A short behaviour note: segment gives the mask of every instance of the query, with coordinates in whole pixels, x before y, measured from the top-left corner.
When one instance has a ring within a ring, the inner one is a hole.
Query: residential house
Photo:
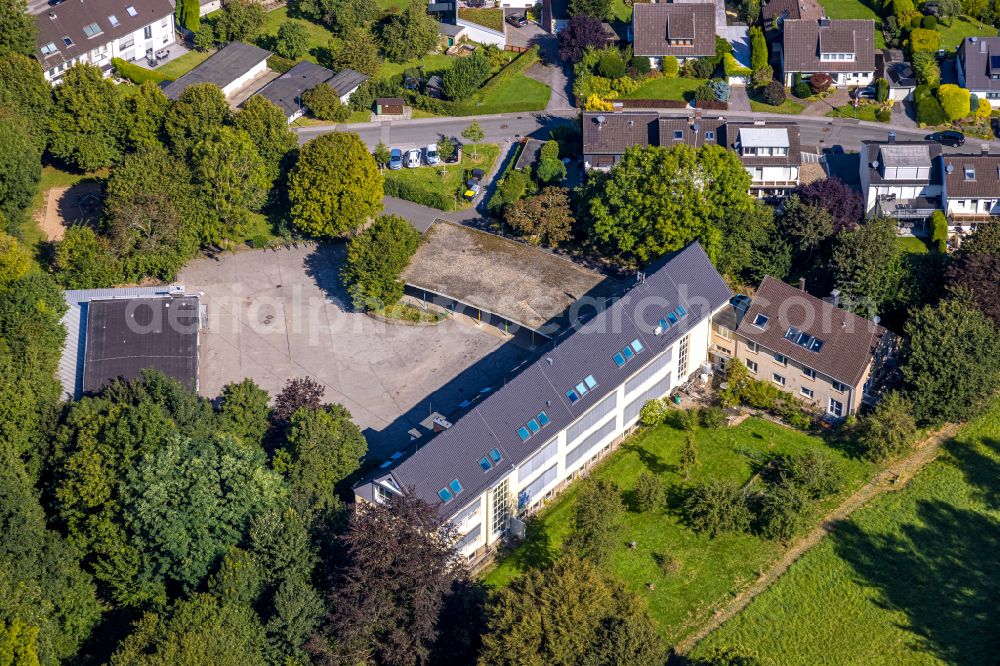
[[[664,56],[675,56],[680,64],[691,59],[716,56],[715,40],[716,36],[715,4],[699,3],[636,3],[633,8],[631,31],[634,56],[649,57],[651,66],[659,69]]]
[[[911,99],[917,83],[911,63],[907,62],[902,51],[898,49],[885,49],[882,53],[876,56],[877,70],[881,72],[881,76],[886,79],[889,85],[889,96],[892,101],[903,101]]]
[[[370,77],[347,68],[335,74],[328,69],[307,61],[302,61],[270,83],[256,94],[270,100],[282,109],[289,123],[302,116],[306,109],[302,101],[302,94],[325,82],[336,90],[342,103],[347,104],[354,91]]]
[[[973,155],[943,154],[941,158],[943,175],[942,199],[949,222],[949,228],[953,231],[971,231],[977,225],[991,222],[994,216],[1000,216],[1000,156],[987,154]]]
[[[1000,37],[969,37],[964,39],[957,51],[957,72],[959,85],[981,98],[996,100],[1000,99]]]
[[[941,164],[939,158],[942,152],[941,144],[928,141],[896,141],[894,133],[890,133],[887,141],[861,141],[859,175],[866,213],[890,216],[898,220],[902,229],[918,235],[927,233],[927,221],[934,211],[941,208]]]
[[[232,42],[176,80],[168,83],[162,89],[169,99],[177,99],[190,86],[203,83],[212,83],[219,87],[228,100],[268,71],[267,60],[271,53],[256,46],[240,42]]]
[[[199,11],[199,16],[203,17],[222,8],[222,4],[221,0],[199,0],[200,4]]]
[[[86,63],[100,67],[106,75],[112,70],[111,58],[119,58],[126,61],[139,60],[175,43],[174,6],[170,0],[72,0],[55,5],[32,3],[38,10],[35,18],[38,29],[36,57],[41,64],[46,80],[57,82],[69,67],[77,63]]]
[[[823,18],[816,20],[785,20],[783,26],[781,61],[785,86],[793,86],[795,74],[801,74],[805,80],[817,73],[826,73],[831,76],[834,85],[868,85],[874,80],[875,64],[874,33],[874,21],[870,19],[860,20],[839,20]]]
[[[855,415],[863,404],[876,401],[880,383],[888,370],[898,343],[897,337],[882,326],[838,307],[838,303],[819,299],[805,292],[803,282],[799,289],[766,275],[752,299],[737,296],[713,318],[711,358],[718,367],[733,358],[745,364],[755,379],[771,382],[833,419]]]
[[[805,19],[818,20],[825,15],[824,9],[814,0],[769,0],[761,9],[762,25],[767,43],[771,45],[772,51],[778,53],[781,47],[780,37],[785,20],[796,20]]]
[[[701,374],[707,358],[711,318],[728,303],[731,293],[699,244],[692,244],[660,261],[607,308],[552,343],[541,356],[413,454],[389,461],[354,489],[358,502],[382,502],[406,490],[437,506],[441,516],[452,523],[460,535],[456,550],[471,562],[479,561],[499,544],[508,532],[523,534],[524,519],[616,445],[636,426],[641,408],[651,399],[667,396],[690,377]]]
[[[735,151],[752,179],[750,193],[761,198],[783,197],[799,185],[801,158],[800,133],[797,125],[789,122],[728,122],[723,118],[694,116],[689,118],[661,117],[656,112],[631,112],[603,113],[585,112],[583,123],[583,136],[585,167],[606,170],[617,162],[626,149],[634,145],[652,145],[668,147],[682,143],[696,148],[706,145],[719,145]]]

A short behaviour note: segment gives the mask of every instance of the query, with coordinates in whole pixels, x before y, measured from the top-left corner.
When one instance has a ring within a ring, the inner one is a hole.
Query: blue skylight
[[[518,428],[517,432],[521,440],[521,441],[525,441],[530,438],[531,434],[526,427],[522,426],[522,427]]]
[[[532,419],[528,421],[527,426],[531,433],[536,433],[542,428],[536,419]]]
[[[635,353],[639,353],[643,350],[643,346],[637,338],[630,343],[631,348]]]
[[[670,325],[674,325],[678,323],[679,319],[675,313],[671,312],[667,314],[667,319],[670,324]]]
[[[499,463],[502,459],[501,453],[498,448],[494,448],[489,454],[490,459],[495,463]]]
[[[576,402],[580,399],[576,391],[572,389],[568,391],[567,390],[566,395],[572,404]]]
[[[484,457],[479,460],[480,467],[481,466],[485,472],[486,471],[491,470],[492,464],[488,458]]]
[[[550,423],[550,419],[544,411],[538,414],[537,417],[538,422],[540,423],[542,427],[546,426]]]
[[[623,356],[626,360],[630,360],[631,358],[635,356],[635,352],[633,351],[631,347],[627,346],[621,352]]]
[[[620,367],[624,365],[626,361],[624,357],[620,353],[616,353],[613,358],[616,365]]]
[[[681,318],[687,315],[688,312],[684,306],[680,305],[679,305],[675,308],[674,312]]]
[[[453,498],[452,493],[446,488],[441,488],[437,493],[443,502],[446,503],[450,502]]]
[[[584,380],[587,386],[592,389],[597,386],[597,382],[592,375],[588,375]]]
[[[670,327],[670,324],[665,317],[658,322],[660,328],[665,331],[666,330]]]
[[[588,390],[584,383],[582,382],[577,384],[575,388],[576,392],[582,396],[586,394]]]
[[[449,483],[449,488],[456,496],[461,493],[463,489],[458,479],[454,479],[453,481]]]

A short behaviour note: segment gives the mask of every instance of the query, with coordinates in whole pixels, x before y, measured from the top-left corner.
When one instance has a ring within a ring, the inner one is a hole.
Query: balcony
[[[897,199],[894,194],[880,196],[877,202],[877,206],[884,215],[901,220],[915,220],[929,218],[936,211],[940,209],[939,197],[919,197],[911,199]]]

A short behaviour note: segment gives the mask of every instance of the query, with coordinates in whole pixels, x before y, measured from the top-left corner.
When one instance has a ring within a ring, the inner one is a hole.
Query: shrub
[[[920,52],[922,53],[914,53],[911,58],[912,64],[918,83],[934,88],[940,85],[941,71],[935,53]]]
[[[641,512],[658,509],[664,505],[666,494],[664,485],[651,472],[645,471],[638,476],[634,489],[635,502],[637,509]]]
[[[634,56],[631,61],[631,65],[639,74],[646,74],[650,72],[651,66],[649,58],[641,56]]]
[[[249,239],[248,242],[251,247],[255,249],[264,249],[268,247],[270,243],[270,240],[267,235],[263,234],[256,234]]]
[[[586,100],[585,105],[585,111],[613,111],[614,107],[613,103],[602,98],[595,94],[591,94]]]
[[[488,60],[481,49],[471,56],[458,59],[452,68],[446,71],[443,78],[442,88],[445,95],[449,100],[465,100],[484,84],[490,77],[492,70]]]
[[[748,530],[752,521],[752,516],[745,493],[733,481],[723,480],[714,480],[692,488],[683,504],[683,513],[686,521],[696,532],[705,533],[712,537],[722,534],[744,532]]]
[[[768,85],[773,80],[774,76],[773,68],[770,65],[766,65],[753,71],[752,76],[752,82],[754,86],[759,88]]]
[[[622,76],[611,81],[611,87],[618,95],[623,96],[630,94],[638,88],[641,84],[635,79],[629,76]]]
[[[730,97],[730,87],[727,81],[720,79],[710,81],[709,85],[713,92],[715,100],[722,102],[727,102]]]
[[[932,228],[932,241],[934,245],[939,252],[947,252],[948,225],[946,216],[944,211],[936,210],[932,216],[931,220]]]
[[[918,123],[930,126],[942,125],[948,122],[948,117],[938,100],[933,97],[927,97],[916,104],[916,115]]]
[[[916,86],[913,93],[914,103],[918,103],[923,100],[934,96],[930,86],[922,84]]]
[[[279,56],[290,59],[295,60],[301,57],[308,47],[309,43],[309,32],[303,23],[291,20],[286,20],[280,24],[273,45],[272,50]]]
[[[566,168],[562,161],[557,158],[542,158],[536,168],[536,177],[543,183],[557,183],[563,180],[567,176]]]
[[[887,101],[889,97],[889,82],[883,78],[876,79],[875,88],[876,101],[881,102]]]
[[[937,17],[930,15],[928,16],[924,16],[921,22],[921,27],[925,29],[931,30],[935,30],[937,26]]]
[[[975,116],[978,121],[982,122],[990,118],[992,114],[992,103],[987,99],[978,99],[975,108]]]
[[[808,449],[803,454],[783,458],[779,466],[779,472],[784,481],[799,488],[811,498],[817,499],[834,494],[840,490],[843,484],[843,474],[839,462],[829,455],[817,449]]]
[[[560,149],[558,141],[554,140],[549,140],[542,145],[539,155],[540,159],[558,159],[559,157]]]
[[[677,58],[674,56],[664,56],[661,62],[661,70],[665,78],[677,78],[679,71],[679,66]]]
[[[690,62],[685,65],[690,67],[690,72],[694,78],[710,78],[714,73],[717,64],[714,59],[708,58],[700,58]]]
[[[610,79],[615,79],[626,75],[626,67],[617,49],[603,49],[597,67],[597,72],[603,77]]]
[[[940,86],[937,92],[938,100],[944,112],[950,121],[954,121],[968,116],[970,112],[970,91],[955,84],[945,84]]]
[[[712,406],[703,408],[699,411],[699,419],[702,427],[707,428],[718,428],[725,425],[726,419],[723,409],[719,407]]]
[[[667,413],[667,409],[663,399],[655,398],[646,402],[640,410],[639,418],[641,423],[649,428],[663,423]]]
[[[892,113],[890,109],[879,109],[875,115],[876,121],[880,122],[887,123],[891,121]]]
[[[786,541],[790,539],[801,529],[803,522],[803,512],[806,502],[805,494],[797,487],[786,484],[779,484],[769,488],[760,496],[760,509],[758,518],[761,532],[766,538]]]
[[[438,192],[424,189],[409,182],[388,177],[384,182],[384,193],[388,196],[392,196],[444,211],[454,210],[455,206],[454,198]]]
[[[912,16],[910,19],[909,24],[911,31],[916,29],[920,29],[921,21],[921,16]]]
[[[768,66],[768,53],[766,40],[763,31],[760,27],[754,26],[749,29],[749,34],[751,42],[751,66],[756,72]]]
[[[150,80],[155,83],[160,83],[169,79],[158,72],[149,70],[119,58],[113,58],[111,60],[114,72],[120,78],[126,79],[138,85]]]
[[[802,99],[808,98],[812,95],[812,91],[808,83],[800,82],[793,87],[793,93],[797,98]]]
[[[284,74],[294,67],[296,63],[295,61],[273,54],[267,58],[267,64],[270,69],[280,74]]]
[[[730,53],[726,53],[723,57],[723,69],[727,77],[734,77],[738,76],[745,77],[749,77],[752,73],[750,69],[744,66]]]
[[[321,83],[302,94],[302,102],[310,111],[316,119],[340,122],[347,120],[350,115],[350,108],[342,104],[338,93],[333,87],[326,83]]]
[[[912,402],[896,391],[885,394],[872,413],[861,420],[861,432],[859,440],[864,451],[864,457],[869,460],[880,461],[902,453],[909,449],[916,437],[917,429]]]
[[[827,91],[830,87],[832,83],[832,79],[827,73],[820,72],[812,75],[809,80],[809,86],[813,93],[818,94]]]
[[[764,87],[762,94],[762,98],[765,103],[774,106],[778,106],[783,105],[787,98],[785,89],[781,82],[776,81],[772,81]]]
[[[911,31],[909,38],[909,44],[912,54],[924,52],[929,53],[934,53],[939,49],[940,43],[940,33],[935,30],[930,30],[921,28],[917,28]]]
[[[350,294],[355,307],[359,309],[379,309],[395,303],[403,296],[403,285],[398,278],[415,252],[421,240],[421,235],[408,221],[396,215],[384,215],[376,218],[372,225],[349,241],[345,263],[341,271],[341,276]]]

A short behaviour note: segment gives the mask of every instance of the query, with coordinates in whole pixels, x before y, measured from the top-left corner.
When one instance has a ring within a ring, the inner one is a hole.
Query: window
[[[588,387],[592,389],[596,387],[597,383],[592,375],[588,375],[584,381]]]
[[[679,380],[686,379],[688,368],[688,348],[689,336],[685,336],[680,342],[678,358],[678,376]]]
[[[756,374],[758,369],[758,366],[756,362],[748,359],[747,358],[746,363],[747,367],[751,373]]]
[[[761,329],[765,328],[768,321],[768,317],[764,314],[758,313],[755,317],[753,321],[753,325]]]
[[[489,453],[489,457],[494,464],[498,463],[502,460],[502,456],[500,450],[495,448]]]
[[[582,382],[576,385],[575,389],[578,394],[582,396],[586,394],[588,390],[584,382]]]
[[[617,406],[617,392],[613,392],[607,396],[591,409],[570,425],[566,432],[566,441],[568,446],[573,443],[582,436],[587,431],[599,423],[608,415],[612,413]]]
[[[800,387],[800,393],[801,395],[811,399],[814,397],[814,390],[806,387]]]
[[[449,488],[455,496],[459,495],[463,490],[463,489],[458,479],[454,479],[453,481],[449,483]]]
[[[674,141],[675,140],[679,140],[683,139],[683,131],[681,130],[675,130],[673,134]]]
[[[680,318],[682,318],[687,315],[688,312],[684,306],[679,305],[674,309],[674,313]]]
[[[772,376],[772,380],[777,384],[781,386],[785,386],[786,381],[783,376],[773,372]]]
[[[663,378],[644,391],[640,391],[638,395],[625,405],[624,412],[624,424],[630,424],[637,418],[641,409],[650,399],[663,397],[671,388],[672,376],[668,372]]]
[[[544,411],[538,414],[536,418],[542,427],[547,426],[551,422],[550,419]]]
[[[479,460],[479,463],[483,470],[486,471],[490,470],[492,468],[492,464],[488,458],[484,456],[484,457]]]
[[[85,34],[88,38],[92,38],[102,33],[103,32],[98,23],[95,22],[84,26],[83,30]]]
[[[715,132],[713,131],[706,131],[705,134],[705,140],[708,141],[714,141],[715,139]]]
[[[71,46],[74,44],[73,40],[69,37],[64,35],[63,40],[63,41],[66,46]]]
[[[964,169],[964,174],[965,180],[976,180],[976,175],[975,168],[971,166],[965,166]]]
[[[631,349],[632,348],[628,346],[623,349],[621,353],[626,361],[631,359],[635,356],[635,352]]]
[[[130,17],[136,17],[137,15],[137,10],[133,7],[135,6],[128,6],[126,10]]]
[[[630,344],[631,349],[636,353],[640,353],[644,348],[638,339],[634,339]]]
[[[613,357],[615,364],[619,367],[623,366],[626,361],[621,353],[616,353]]]
[[[57,51],[55,43],[51,42],[41,47],[41,52],[43,56],[49,55]]]
[[[492,512],[491,529],[492,533],[498,533],[505,529],[509,508],[508,500],[507,479],[492,490]]]
[[[844,384],[837,381],[833,381],[835,382],[832,382],[833,389],[839,392],[843,392],[848,388]]]
[[[452,493],[446,488],[441,488],[437,493],[443,502],[447,504],[449,502],[453,499]]]
[[[519,437],[521,441],[525,441],[530,438],[531,434],[526,427],[522,427],[518,428],[517,432]]]
[[[134,37],[130,37],[126,40],[124,40],[119,43],[119,49],[124,50],[130,48],[134,45]]]
[[[843,416],[843,403],[833,398],[829,399],[828,413],[834,416],[839,417]]]
[[[566,392],[566,396],[569,400],[571,405],[580,400],[579,395],[572,389]]]
[[[774,353],[774,360],[779,364],[785,366],[787,365],[787,357],[779,353]]]
[[[816,379],[816,374],[815,370],[807,367],[803,367],[802,371],[804,376],[810,379]]]
[[[109,15],[108,18],[110,23],[112,27],[117,27],[121,24],[116,16],[117,15]]]
[[[375,499],[381,503],[386,503],[391,501],[392,494],[385,488],[380,484],[376,483],[374,486],[375,495]]]
[[[147,39],[151,39],[152,37],[152,30],[151,26],[146,26],[144,29],[144,38]]]
[[[747,350],[752,353],[756,353],[759,351],[759,347],[756,342],[748,341],[746,344]]]
[[[730,341],[733,340],[733,332],[726,327],[713,322],[712,327],[715,334],[724,340]]]
[[[537,419],[530,419],[527,424],[528,430],[533,434],[537,432],[541,429],[541,425],[538,423]]]

